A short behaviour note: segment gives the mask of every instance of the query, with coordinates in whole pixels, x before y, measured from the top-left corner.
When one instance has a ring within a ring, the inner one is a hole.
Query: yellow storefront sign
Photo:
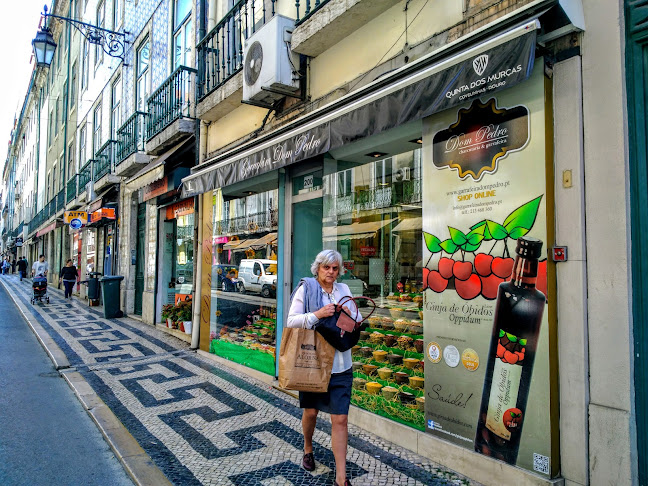
[[[64,220],[65,224],[69,224],[74,219],[79,219],[83,225],[87,224],[88,216],[87,212],[83,211],[65,211],[64,216]]]

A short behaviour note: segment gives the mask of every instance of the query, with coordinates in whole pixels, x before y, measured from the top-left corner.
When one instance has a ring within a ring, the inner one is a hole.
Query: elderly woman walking
[[[323,393],[299,392],[300,406],[303,410],[302,421],[304,440],[304,453],[302,465],[305,470],[312,471],[316,468],[312,440],[315,429],[318,412],[322,411],[330,414],[332,426],[331,440],[336,467],[334,485],[339,486],[352,486],[346,478],[346,460],[348,436],[348,418],[353,378],[351,349],[343,352],[336,350],[328,391]],[[314,328],[319,320],[334,315],[336,304],[344,297],[352,295],[346,284],[335,282],[343,268],[343,261],[340,253],[333,250],[324,250],[317,255],[311,267],[314,278],[303,278],[293,294],[287,323],[288,327]],[[348,308],[350,314],[358,321],[360,317],[355,310]]]

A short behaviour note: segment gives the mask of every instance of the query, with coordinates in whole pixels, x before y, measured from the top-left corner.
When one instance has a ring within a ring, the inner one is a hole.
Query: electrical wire
[[[401,38],[405,35],[407,40],[407,32],[408,28],[418,17],[429,2],[429,0],[426,0],[418,12],[414,17],[409,24],[406,24],[406,27],[403,33],[399,36],[375,65],[358,79],[354,84],[349,87],[349,92],[353,91],[358,84],[363,81],[366,76],[378,66],[379,66],[392,49],[394,48]],[[408,5],[411,0],[407,0],[405,10],[406,20],[407,16]]]

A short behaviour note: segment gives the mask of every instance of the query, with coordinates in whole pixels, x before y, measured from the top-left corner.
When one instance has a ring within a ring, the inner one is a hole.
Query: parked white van
[[[259,293],[264,297],[272,297],[276,296],[277,277],[277,261],[264,259],[244,259],[239,263],[238,284],[239,292],[244,293],[247,291]]]

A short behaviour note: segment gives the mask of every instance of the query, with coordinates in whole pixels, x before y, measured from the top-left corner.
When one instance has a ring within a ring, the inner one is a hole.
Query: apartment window
[[[51,197],[55,197],[54,196],[57,190],[57,162],[55,162],[52,167],[52,186]]]
[[[76,19],[78,20],[82,20],[83,12],[83,0],[76,0]]]
[[[82,93],[88,86],[89,74],[89,43],[85,39],[82,43],[82,56],[81,54],[82,61],[81,84],[81,89]]]
[[[190,0],[174,0],[174,19],[173,23],[174,27],[173,38],[173,70],[182,65],[187,66],[190,60],[189,57],[191,50],[191,32],[192,28],[191,13],[191,4]]]
[[[96,153],[101,146],[101,110],[102,108],[100,103],[95,109],[93,115],[93,127],[94,131],[93,136],[93,149],[92,153],[94,158]]]
[[[101,0],[98,5],[97,9],[96,20],[96,25],[101,28],[105,28],[105,1]],[[95,67],[99,65],[103,60],[104,53],[100,45],[95,45]]]
[[[60,98],[57,98],[55,104],[54,126],[54,136],[58,135],[59,128],[60,104]]]
[[[54,127],[54,111],[52,110],[49,115],[49,119],[48,136],[50,146],[53,141],[54,135],[53,137]]]
[[[79,134],[79,164],[83,165],[87,162],[86,149],[86,125],[84,124],[81,128]]]
[[[118,30],[118,29],[122,22],[123,16],[123,11],[122,0],[113,0],[113,26],[114,30]]]
[[[75,162],[74,157],[74,140],[68,147],[68,161],[66,171],[67,169],[67,176],[66,180],[70,180],[76,172]]]
[[[70,107],[74,107],[76,103],[77,93],[77,65],[76,60],[72,67],[71,77],[70,96]]]
[[[51,190],[51,171],[48,171],[47,175],[46,194],[46,199],[45,197],[46,202],[49,202],[50,198]]]
[[[117,139],[117,131],[121,126],[121,113],[120,115],[122,93],[121,78],[122,77],[118,77],[116,81],[112,85],[112,92],[111,101],[112,105],[111,116],[111,131],[112,139]]]
[[[137,75],[136,90],[136,110],[146,111],[146,103],[149,93],[148,91],[149,87],[150,71],[149,67],[150,57],[150,40],[146,39],[140,46],[137,51],[137,67],[136,71]]]

